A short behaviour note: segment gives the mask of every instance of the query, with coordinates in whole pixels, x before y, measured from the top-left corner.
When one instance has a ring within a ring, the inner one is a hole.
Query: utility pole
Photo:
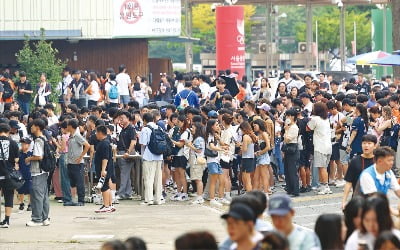
[[[400,10],[400,0],[393,0],[391,1],[392,7],[392,24],[393,30],[392,34],[393,42],[393,50],[395,51],[400,50],[400,14],[399,16]],[[400,66],[394,66],[393,69],[393,73],[394,77],[400,77]]]
[[[346,57],[346,52],[345,50],[346,46],[345,27],[345,7],[344,4],[341,8],[340,6],[340,53],[341,67],[341,71],[345,71]]]
[[[188,38],[191,39],[192,35],[192,6],[189,2],[189,0],[185,0],[185,31]],[[186,68],[187,73],[188,72],[192,72],[193,70],[193,57],[192,42],[186,42],[185,45]]]

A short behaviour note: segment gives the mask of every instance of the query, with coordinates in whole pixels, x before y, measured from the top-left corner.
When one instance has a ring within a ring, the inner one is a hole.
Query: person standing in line
[[[67,164],[68,162],[68,173],[71,187],[74,188],[76,187],[78,196],[78,203],[75,204],[78,206],[84,206],[85,191],[84,180],[84,173],[83,158],[90,149],[90,145],[80,133],[79,125],[79,121],[76,119],[72,119],[68,121],[67,129],[70,134],[70,137],[68,143]]]
[[[32,152],[28,149],[30,149],[31,141],[29,138],[21,138],[20,142],[21,144],[21,151],[19,155],[19,170],[22,176],[25,181],[23,186],[19,189],[17,190],[18,192],[18,198],[20,206],[19,205],[19,210],[23,211],[25,207],[24,200],[24,195],[28,195],[29,199],[29,203],[27,209],[27,211],[31,211],[30,197],[29,196],[32,187],[31,172],[30,168],[31,168],[30,164],[25,164],[25,159],[30,156],[32,156]]]
[[[44,157],[44,142],[45,138],[43,132],[46,126],[45,122],[42,119],[38,118],[32,121],[31,132],[35,139],[33,149],[33,155],[25,159],[26,164],[31,163],[32,187],[30,197],[31,195],[31,203],[32,213],[31,220],[26,223],[26,226],[30,227],[41,226],[50,226],[49,211],[50,208],[49,203],[49,194],[48,189],[47,180],[49,173],[44,171],[40,169],[40,162]]]
[[[68,87],[68,98],[71,99],[71,103],[77,105],[78,108],[81,108],[85,106],[86,99],[85,90],[88,84],[86,80],[82,78],[82,74],[80,70],[75,70],[73,73],[73,79],[70,83]]]
[[[319,195],[329,194],[333,194],[328,185],[328,175],[327,168],[329,164],[332,152],[331,135],[331,130],[330,123],[328,117],[328,110],[326,104],[320,102],[313,105],[313,111],[311,120],[307,123],[307,130],[311,130],[314,131],[313,137],[314,151],[314,164],[313,168],[317,168],[320,185],[319,189],[316,190]],[[313,178],[318,176],[313,174]]]
[[[119,200],[130,199],[132,194],[131,175],[132,170],[134,166],[134,161],[128,157],[135,152],[136,138],[136,131],[131,122],[133,119],[131,113],[122,109],[116,116],[119,122],[119,125],[122,129],[119,135],[117,146],[117,151],[119,155],[124,155],[119,160],[118,166],[120,167],[120,187],[118,191],[117,199]]]
[[[154,116],[150,113],[145,113],[143,116],[143,121],[144,125],[139,137],[139,142],[142,147],[143,163],[143,175],[145,191],[145,200],[141,205],[162,205],[162,164],[163,156],[162,154],[158,155],[155,154],[150,151],[149,146],[151,135],[155,129],[160,129],[154,122]],[[153,194],[153,188],[154,190],[154,197]]]
[[[18,101],[21,108],[25,115],[28,115],[29,113],[30,106],[31,96],[33,92],[32,87],[28,80],[25,72],[21,71],[19,77],[20,75],[20,80],[17,84],[17,88],[18,96],[17,101]]]
[[[10,217],[12,212],[13,204],[14,193],[14,189],[10,189],[7,182],[6,177],[8,174],[8,170],[4,169],[7,167],[8,169],[12,168],[19,169],[18,162],[19,158],[19,152],[17,143],[14,141],[9,139],[10,126],[7,124],[0,124],[0,145],[1,149],[0,154],[1,161],[0,162],[0,188],[4,196],[5,212],[5,218],[0,224],[0,228],[9,228],[10,222]],[[8,165],[6,166],[2,165],[4,161]],[[3,158],[4,153],[4,160]]]
[[[114,174],[113,157],[112,148],[108,139],[107,126],[101,125],[96,128],[96,132],[97,144],[94,161],[95,161],[96,175],[102,178],[99,182],[103,180],[103,184],[101,185],[101,189],[103,200],[103,205],[99,209],[94,212],[98,213],[105,213],[114,212],[115,210],[112,204],[112,196],[109,184],[111,180],[111,176]]]
[[[116,79],[115,79],[119,87],[118,89],[120,97],[120,102],[125,108],[128,107],[128,103],[130,102],[130,89],[132,88],[132,84],[130,76],[126,73],[126,66],[123,64],[122,63],[119,67],[119,74],[117,74]]]
[[[72,202],[70,180],[68,174],[67,160],[68,146],[68,142],[70,135],[69,130],[68,132],[67,127],[68,123],[66,119],[61,123],[60,128],[61,130],[61,134],[58,138],[58,142],[59,148],[58,148],[60,156],[59,161],[60,175],[60,179],[61,187],[63,195],[63,205],[66,206],[72,206],[76,204]]]

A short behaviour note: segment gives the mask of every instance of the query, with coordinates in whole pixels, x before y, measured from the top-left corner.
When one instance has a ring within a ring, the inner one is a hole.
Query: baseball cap
[[[324,93],[322,92],[324,91],[319,90],[315,91],[315,96],[319,95],[323,95]]]
[[[277,194],[270,197],[268,212],[270,215],[274,215],[283,216],[287,214],[291,211],[293,210],[292,203],[292,202],[289,196],[285,194]]]
[[[18,129],[21,127],[18,125],[18,121],[12,120],[9,122],[9,126],[12,128]]]
[[[226,220],[226,219],[230,217],[235,219],[247,221],[255,221],[256,217],[253,211],[248,205],[240,203],[238,203],[231,206],[230,207],[228,213],[223,214],[221,217],[221,218]]]
[[[218,118],[218,113],[214,110],[212,110],[208,112],[208,117],[211,118]]]
[[[311,99],[311,96],[309,94],[305,93],[301,93],[299,96],[300,100],[302,98],[306,98]]]
[[[20,139],[20,143],[32,144],[30,143],[33,141],[30,141],[32,140],[27,137]]]
[[[257,106],[258,109],[261,109],[265,111],[269,111],[270,110],[270,106],[266,103],[261,104],[263,105]]]

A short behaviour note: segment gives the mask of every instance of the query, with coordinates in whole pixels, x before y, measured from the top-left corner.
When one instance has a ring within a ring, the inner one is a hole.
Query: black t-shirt
[[[12,140],[5,136],[0,136],[0,141],[6,162],[8,168],[11,168],[15,166],[15,159],[20,157],[19,156],[19,148],[16,142]],[[4,176],[5,175],[4,168],[3,159],[3,155],[0,150],[0,176]]]
[[[21,89],[32,91],[32,87],[28,80],[23,83],[19,81],[17,84],[18,90],[18,100],[22,101],[23,102],[30,102],[31,98],[31,94],[27,93],[20,94],[19,91]]]
[[[89,137],[88,143],[91,145],[93,145],[95,149],[96,149],[96,148],[98,141],[96,135],[96,131],[94,130],[92,130]]]
[[[110,167],[113,162],[112,157],[112,151],[110,143],[110,142],[107,137],[106,139],[97,142],[97,145],[94,159],[95,161],[96,170],[99,171],[101,171],[102,165],[102,161],[106,159],[108,160],[107,166],[107,170]]]
[[[119,151],[124,151],[126,152],[129,148],[132,140],[136,140],[136,132],[134,128],[130,123],[129,125],[120,132],[119,139],[117,145],[118,152]]]
[[[344,179],[347,182],[351,182],[354,190],[358,181],[362,171],[370,166],[374,164],[374,158],[365,158],[359,155],[357,155],[350,161],[349,166],[347,172]]]

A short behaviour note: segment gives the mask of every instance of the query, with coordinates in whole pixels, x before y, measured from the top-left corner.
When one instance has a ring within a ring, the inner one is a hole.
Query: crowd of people
[[[269,79],[261,73],[252,83],[245,76],[239,80],[237,73],[227,70],[215,78],[204,75],[175,72],[173,77],[161,72],[161,82],[153,90],[145,77],[136,76],[133,82],[123,64],[116,73],[111,67],[104,74],[64,68],[63,78],[54,91],[42,73],[37,85],[31,84],[25,72],[12,72],[5,70],[1,78],[0,93],[2,112],[0,120],[0,143],[2,163],[0,170],[0,184],[5,202],[5,219],[0,223],[3,228],[9,227],[14,194],[9,182],[13,169],[19,170],[25,181],[18,191],[19,210],[25,210],[26,195],[30,197],[26,209],[33,212],[27,226],[49,226],[49,191],[54,192],[56,200],[66,206],[85,206],[88,194],[84,192],[95,187],[101,195],[96,213],[114,213],[120,200],[132,199],[133,194],[141,195],[137,175],[142,172],[144,190],[141,205],[161,205],[168,201],[188,201],[195,206],[208,201],[211,206],[220,207],[230,204],[230,211],[221,218],[226,220],[231,240],[226,249],[251,249],[272,243],[257,233],[257,220],[264,212],[269,196],[269,213],[273,222],[264,232],[269,232],[274,228],[281,232],[266,238],[293,249],[323,249],[351,247],[363,240],[369,248],[379,241],[381,231],[390,230],[397,236],[389,213],[379,216],[368,212],[389,208],[386,196],[390,188],[400,197],[400,187],[396,178],[400,163],[397,153],[400,127],[399,78],[367,79],[361,73],[355,78],[338,81],[322,72],[316,80],[310,73],[301,78],[287,70],[273,89]],[[330,195],[333,187],[344,188],[342,209],[346,212],[355,201],[358,207],[351,222],[334,215],[324,215],[319,218],[314,233],[290,224],[294,214],[291,199],[312,191],[317,195]],[[342,227],[338,226],[337,242],[326,238],[325,225],[331,223],[345,224],[356,233],[342,237]],[[249,201],[250,194],[255,195],[263,207],[262,211]],[[274,194],[278,184],[283,184],[287,195]],[[239,224],[244,227],[237,239],[229,230],[237,229]],[[57,162],[49,167],[51,160],[48,154],[53,151]],[[59,97],[57,103],[49,97],[55,90]],[[371,197],[361,200],[348,199],[352,190],[352,197]],[[240,197],[232,199],[232,190],[238,190]],[[87,172],[95,174],[93,180],[87,181]]]

